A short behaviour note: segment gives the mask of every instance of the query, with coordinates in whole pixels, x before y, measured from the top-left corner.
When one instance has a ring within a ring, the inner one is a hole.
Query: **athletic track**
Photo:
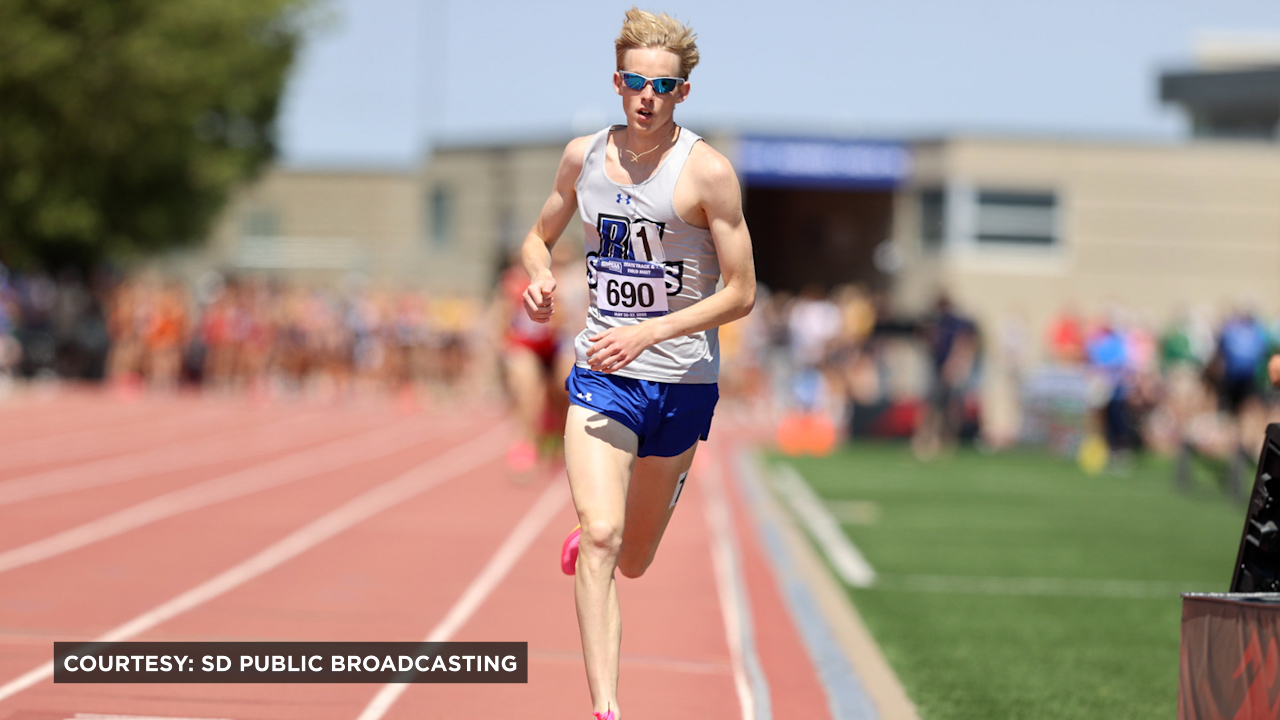
[[[397,720],[412,718],[590,718],[590,711],[573,605],[572,582],[557,569],[560,542],[576,521],[561,467],[546,468],[524,483],[513,482],[503,460],[512,431],[499,407],[421,409],[394,402],[254,403],[244,398],[183,396],[127,398],[103,390],[26,390],[0,401],[0,720],[60,720],[106,716],[248,720]],[[853,717],[835,705],[784,595],[736,475],[749,433],[722,417],[700,454],[654,566],[642,580],[620,579],[624,637],[620,697],[626,718],[683,720]],[[53,684],[53,641],[107,640],[528,641],[530,682],[518,685],[234,684]]]

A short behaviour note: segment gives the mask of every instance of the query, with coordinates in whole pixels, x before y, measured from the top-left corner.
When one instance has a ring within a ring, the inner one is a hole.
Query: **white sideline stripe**
[[[925,575],[886,575],[880,575],[877,590],[895,591],[1006,596],[1038,596],[1116,598],[1177,598],[1181,593],[1205,590],[1204,583],[1160,581],[1090,579],[1015,577],[992,577]]]
[[[531,544],[569,499],[568,485],[560,475],[542,494],[513,530],[445,616],[428,634],[423,642],[444,642],[449,640],[468,620],[506,576]],[[388,683],[382,687],[358,716],[358,720],[380,720],[408,688],[408,683]]]
[[[838,523],[797,471],[792,466],[784,464],[777,467],[773,473],[774,485],[800,520],[805,529],[819,546],[842,581],[853,587],[865,588],[875,584],[876,573],[870,564],[844,533]]]
[[[55,469],[0,482],[0,507],[31,499],[107,485],[156,474],[218,462],[245,458],[295,446],[307,433],[297,429],[285,435],[278,434],[282,426],[315,424],[319,418],[291,418],[248,429],[252,436],[231,442],[236,435],[245,435],[245,429],[224,432],[194,443],[147,449],[123,455]]]
[[[740,566],[740,557],[722,481],[720,462],[718,458],[710,462],[703,481],[707,490],[706,516],[712,535],[711,549],[716,583],[730,656],[731,665],[743,720],[768,720],[772,717],[770,692],[756,652],[753,631],[753,621]]]
[[[0,553],[0,573],[50,558],[178,514],[284,485],[318,473],[335,470],[382,457],[421,441],[423,436],[422,423],[416,422],[400,428],[379,428],[346,441],[340,440],[167,493],[46,538]]]
[[[762,545],[790,614],[826,696],[830,717],[836,720],[872,720],[883,717],[887,720],[916,720],[916,715],[895,677],[849,602],[846,589],[799,527],[799,523],[766,486],[760,476],[760,465],[744,450],[737,459],[738,477],[753,515]]]
[[[213,599],[273,569],[357,524],[437,485],[452,479],[496,457],[506,445],[498,440],[508,432],[504,424],[350,500],[220,574],[117,627],[92,641],[97,644],[125,641]],[[0,702],[52,676],[55,665],[50,660],[0,688]]]

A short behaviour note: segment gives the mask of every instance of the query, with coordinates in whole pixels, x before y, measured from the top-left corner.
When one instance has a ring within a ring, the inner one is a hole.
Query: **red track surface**
[[[249,640],[420,641],[438,626],[526,514],[548,490],[561,502],[511,568],[449,640],[529,642],[529,683],[517,685],[413,684],[393,702],[384,718],[589,718],[590,711],[573,605],[572,582],[558,570],[559,543],[576,521],[559,471],[551,468],[525,485],[513,482],[502,460],[508,440],[500,411],[490,408],[421,412],[374,404],[317,406],[299,402],[260,406],[242,399],[144,398],[131,401],[106,393],[64,391],[19,397],[0,404],[0,689],[0,720],[61,720],[85,713],[267,720],[356,720],[382,687],[370,684],[202,684],[56,685],[46,676],[15,692],[16,682],[52,660],[52,642],[95,639],[134,620],[152,618],[131,640]],[[707,719],[743,717],[713,560],[716,528],[708,521],[709,486],[698,477],[716,473],[727,500],[761,666],[769,686],[774,717],[828,718],[827,700],[784,606],[730,474],[737,439],[719,426],[701,453],[655,564],[643,579],[620,581],[624,636],[620,698],[627,718]],[[412,471],[420,490],[301,549],[160,620],[147,614],[231,571],[370,490]],[[472,468],[450,473],[466,443]]]

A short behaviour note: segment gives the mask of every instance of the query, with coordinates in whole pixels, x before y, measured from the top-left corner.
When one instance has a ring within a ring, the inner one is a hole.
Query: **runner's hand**
[[[526,289],[523,295],[524,306],[530,318],[536,322],[543,323],[549,322],[554,312],[554,302],[553,297],[556,286],[556,282],[553,277],[547,276],[531,282]]]
[[[1277,353],[1270,358],[1268,365],[1268,374],[1273,387],[1280,387],[1280,353]]]
[[[619,370],[637,358],[643,351],[654,343],[654,339],[649,337],[649,329],[644,322],[634,325],[611,328],[589,338],[591,345],[588,349],[587,356],[590,369],[599,372],[610,373]]]

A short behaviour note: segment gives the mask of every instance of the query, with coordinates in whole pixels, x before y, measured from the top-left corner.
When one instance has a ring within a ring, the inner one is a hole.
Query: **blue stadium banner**
[[[527,642],[141,642],[95,643],[54,642],[54,682],[60,683],[528,683]]]
[[[910,148],[900,142],[754,137],[740,139],[736,166],[749,186],[869,189],[891,190],[898,187],[908,178],[911,168]]]

